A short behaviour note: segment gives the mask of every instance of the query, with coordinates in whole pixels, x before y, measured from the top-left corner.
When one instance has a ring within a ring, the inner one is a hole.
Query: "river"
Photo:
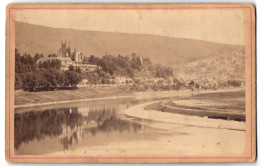
[[[140,109],[140,106],[159,100],[171,98],[176,98],[187,96],[187,93],[178,93],[177,97],[176,94],[165,97],[165,94],[160,97],[153,97],[150,95],[140,97],[118,98],[102,100],[79,102],[70,102],[72,103],[20,108],[16,108],[15,112],[14,133],[15,155],[39,155],[62,156],[66,155],[103,156],[145,156],[149,155],[158,156],[203,155],[241,155],[245,153],[245,131],[241,130],[231,130],[226,127],[232,123],[244,127],[245,122],[239,122],[229,121],[184,115],[179,115],[171,113]]]
[[[18,155],[43,154],[47,154],[59,151],[66,151],[75,149],[82,146],[97,146],[109,144],[113,142],[122,142],[135,139],[135,140],[142,139],[150,139],[156,137],[156,130],[142,123],[142,120],[124,115],[125,109],[133,105],[144,102],[146,100],[136,100],[132,98],[126,99],[118,99],[97,101],[73,103],[69,105],[56,105],[43,110],[37,108],[26,111],[17,109],[15,116],[15,153]]]

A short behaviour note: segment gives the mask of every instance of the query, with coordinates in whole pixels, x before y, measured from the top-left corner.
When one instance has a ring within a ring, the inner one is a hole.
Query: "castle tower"
[[[80,56],[80,64],[83,60],[83,55],[81,51]]]
[[[61,49],[62,57],[66,57],[67,48],[66,45],[66,40],[63,44],[63,42],[61,42],[61,47],[62,45]]]
[[[70,44],[70,40],[66,50],[69,57],[72,58],[72,54]]]
[[[79,58],[77,49],[75,47],[74,51],[75,55],[75,62],[78,63],[78,58]]]
[[[140,56],[138,57],[141,64],[143,64],[143,56]]]

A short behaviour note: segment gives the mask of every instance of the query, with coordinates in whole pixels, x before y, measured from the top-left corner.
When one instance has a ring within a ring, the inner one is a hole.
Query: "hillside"
[[[33,55],[36,53],[42,53],[46,56],[50,53],[57,53],[57,52],[61,45],[61,41],[70,41],[72,48],[76,48],[82,51],[84,55],[88,56],[93,55],[100,57],[106,54],[117,55],[119,54],[125,56],[133,53],[147,57],[150,57],[153,63],[159,63],[173,66],[179,74],[186,75],[190,75],[190,72],[187,67],[194,73],[198,75],[202,72],[199,69],[197,73],[193,70],[198,68],[199,61],[204,62],[204,65],[210,66],[209,62],[218,58],[226,59],[229,57],[238,60],[240,64],[244,64],[244,47],[241,46],[222,44],[196,40],[175,38],[152,35],[131,34],[121,33],[104,32],[88,31],[68,29],[62,29],[46,27],[42,26],[16,22],[15,26],[16,32],[16,48],[22,53],[29,53]],[[238,71],[240,72],[239,77],[243,77],[244,65],[240,65]],[[227,62],[224,67],[220,62],[217,68],[224,68],[232,62]],[[214,69],[208,73],[209,74],[214,73]],[[227,71],[235,71],[233,68]],[[191,64],[192,70],[190,67]]]

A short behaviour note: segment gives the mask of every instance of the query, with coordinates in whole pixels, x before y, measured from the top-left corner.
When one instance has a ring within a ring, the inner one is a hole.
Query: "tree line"
[[[143,57],[145,58],[138,57],[134,52],[131,56],[127,56],[117,55],[119,56],[106,55],[101,58],[93,56],[92,54],[88,59],[89,60],[84,60],[82,61],[87,61],[87,63],[94,64],[98,66],[102,69],[102,71],[111,75],[112,77],[113,75],[120,76],[127,76],[131,78],[134,78],[136,72],[140,72],[146,70],[154,77],[167,78],[173,76],[173,71],[172,67],[164,66],[160,64],[152,64],[150,58],[148,57]]]
[[[49,90],[62,89],[75,88],[79,82],[81,82],[83,78],[82,77],[78,72],[74,71],[66,71],[60,70],[61,66],[61,62],[59,60],[49,61],[44,62],[37,65],[36,62],[38,60],[35,55],[33,59],[30,54],[26,54],[22,55],[19,53],[17,49],[15,51],[15,89],[17,90],[22,89],[28,91],[34,91]]]
[[[116,83],[112,80],[118,76],[124,76],[129,77],[134,79],[136,77],[136,73],[147,73],[142,75],[142,77],[146,77],[148,72],[149,77],[156,77],[167,78],[173,76],[173,69],[169,67],[158,64],[152,64],[150,58],[145,58],[138,56],[134,53],[130,56],[125,56],[117,55],[119,56],[105,55],[100,58],[93,55],[83,58],[83,63],[85,63],[97,65],[97,70],[89,72],[81,70],[80,67],[69,66],[69,70],[67,71],[62,70],[62,64],[60,60],[56,59],[51,60],[43,61],[36,63],[40,58],[45,57],[37,52],[33,58],[30,54],[23,54],[22,56],[16,48],[15,53],[15,90],[21,89],[29,91],[48,90],[60,89],[67,88],[74,88],[84,79],[88,79],[90,83],[95,84],[110,84]],[[47,57],[54,57],[57,55],[51,54]]]

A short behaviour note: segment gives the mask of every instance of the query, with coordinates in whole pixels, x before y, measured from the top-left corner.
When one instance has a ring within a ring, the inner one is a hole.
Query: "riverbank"
[[[187,90],[173,91],[159,91],[131,92],[125,91],[119,88],[115,87],[87,87],[71,90],[65,90],[49,91],[33,92],[15,91],[15,108],[21,108],[38,106],[42,106],[58,104],[66,104],[70,103],[79,102],[99,100],[113,99],[122,98],[128,98],[133,97],[137,100],[142,99],[162,99],[173,98],[186,97],[202,93],[209,93],[216,92],[216,90],[210,90],[206,91],[202,90],[194,91]],[[217,90],[217,92],[231,91],[235,91],[238,89],[226,89],[222,90]]]
[[[219,119],[210,119],[206,117],[189,116],[187,115],[175,114],[167,112],[161,112],[153,110],[145,110],[145,107],[152,104],[159,102],[157,101],[155,102],[151,102],[130,107],[125,112],[125,114],[129,116],[143,119],[152,120],[169,123],[186,125],[190,126],[203,127],[221,129],[237,130],[241,131],[245,131],[245,122],[234,121],[230,121]]]
[[[156,91],[138,92],[128,92],[116,87],[87,87],[85,88],[81,88],[73,90],[64,90],[50,91],[32,92],[28,92],[20,91],[15,93],[15,108],[21,108],[28,107],[41,106],[57,104],[63,104],[67,103],[80,102],[98,100],[114,99],[121,98],[126,98],[133,97],[138,100],[139,99],[147,99],[154,98],[152,99],[162,98],[177,97],[178,95],[183,96],[190,96],[190,91],[188,90],[176,92],[177,91],[162,91],[154,92]]]

